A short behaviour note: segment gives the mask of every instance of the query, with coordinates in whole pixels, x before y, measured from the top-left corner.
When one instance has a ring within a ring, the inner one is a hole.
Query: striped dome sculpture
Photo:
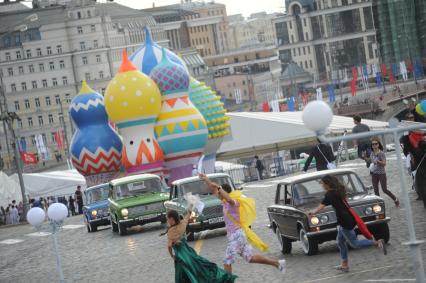
[[[170,181],[191,176],[193,165],[197,164],[204,151],[208,136],[208,132],[205,120],[202,115],[198,110],[191,102],[188,96],[189,92],[189,75],[186,69],[181,66],[170,61],[165,49],[162,50],[162,61],[152,71],[150,77],[157,83],[162,95],[162,109],[155,126],[155,132],[160,145],[165,155],[165,164],[170,173],[169,179]]]
[[[206,173],[214,173],[215,169],[216,153],[220,146],[225,136],[229,134],[230,123],[228,122],[229,118],[225,115],[226,111],[224,107],[224,103],[220,101],[220,97],[208,86],[203,83],[191,78],[189,97],[192,102],[202,114],[206,122],[208,129],[208,141],[204,152],[203,165],[203,171]]]
[[[105,104],[107,112],[110,118],[115,124],[123,138],[124,145],[122,155],[122,162],[128,174],[145,173],[154,173],[162,176],[164,173],[164,155],[154,135],[154,126],[161,109],[161,95],[157,86],[153,80],[138,70],[129,60],[125,51],[124,51],[121,65],[118,72],[108,85],[105,94]]]
[[[152,69],[160,63],[162,58],[162,51],[163,47],[153,41],[151,33],[148,27],[144,27],[145,35],[145,43],[132,54],[129,58],[132,63],[143,73],[150,76]],[[169,60],[185,68],[186,69],[184,62],[175,54],[169,50],[165,49],[168,56]]]
[[[79,94],[73,99],[69,108],[69,113],[76,126],[76,131],[73,136],[71,143],[70,152],[73,165],[86,179],[87,186],[90,186],[111,181],[120,169],[121,159],[122,143],[120,137],[110,126],[104,104],[104,97],[89,87],[85,81],[83,81]]]

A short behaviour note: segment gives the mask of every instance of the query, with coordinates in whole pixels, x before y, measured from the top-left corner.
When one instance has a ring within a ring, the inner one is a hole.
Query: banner
[[[395,84],[396,82],[393,71],[392,72],[392,68],[390,68],[389,71],[389,80],[391,84]]]
[[[262,108],[263,112],[271,112],[269,110],[269,106],[268,102],[263,102]]]
[[[63,132],[61,130],[57,130],[55,134],[55,139],[57,147],[58,150],[60,151],[64,149],[63,136]]]
[[[335,96],[334,87],[331,83],[328,87],[329,102],[335,102]]]
[[[18,148],[19,146],[19,152],[25,152],[27,151],[27,147],[26,140],[23,138],[22,137],[19,141]]]
[[[381,66],[381,72],[384,79],[387,75],[387,68],[385,64],[381,64],[380,68]]]
[[[407,81],[408,79],[408,74],[406,65],[404,61],[401,61],[399,65],[400,67],[400,72],[402,76],[404,81]],[[396,72],[393,73],[396,74]]]
[[[26,164],[37,164],[37,158],[35,154],[24,152],[20,152],[21,158],[25,165]]]
[[[322,90],[320,87],[316,89],[316,100],[323,100]]]
[[[293,112],[295,111],[295,101],[294,97],[290,97],[287,102],[288,110],[288,111]]]
[[[414,70],[414,74],[417,79],[421,78],[421,77],[423,74],[423,68],[422,64],[420,60],[416,60],[415,63]]]
[[[352,67],[352,75],[351,88],[351,92],[352,96],[356,96],[357,83],[358,75],[357,67]]]
[[[234,89],[234,95],[236,103],[237,104],[241,104],[243,102],[242,98],[241,91],[240,89]]]

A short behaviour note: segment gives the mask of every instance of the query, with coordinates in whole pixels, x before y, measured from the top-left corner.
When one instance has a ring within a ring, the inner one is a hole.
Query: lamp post
[[[329,106],[324,101],[315,101],[308,104],[305,108],[302,116],[305,126],[315,132],[319,139],[324,143],[328,143],[352,140],[381,135],[393,135],[395,145],[399,144],[399,138],[402,133],[408,131],[423,129],[425,128],[425,124],[414,125],[410,126],[398,127],[398,122],[396,119],[392,119],[390,123],[390,129],[387,129],[379,131],[373,131],[331,138],[324,137],[325,131],[331,123],[333,115]],[[411,258],[416,277],[416,283],[422,283],[426,282],[422,256],[421,245],[424,241],[416,239],[416,237],[412,215],[412,210],[409,199],[407,184],[404,173],[403,163],[401,155],[401,148],[396,146],[397,164],[398,164],[400,184],[402,191],[402,197],[404,205],[404,211],[406,216],[409,236],[409,241],[403,244],[409,246],[411,253]]]
[[[65,117],[63,111],[63,106],[62,101],[59,97],[59,102],[61,111],[61,115],[62,119],[60,119],[61,126],[63,127],[65,140],[66,146],[66,152],[65,150],[66,156],[67,164],[70,169],[71,167],[70,162],[69,157],[70,159],[69,149],[69,145],[67,131],[65,120]]]
[[[60,283],[65,283],[65,281],[62,269],[61,260],[58,247],[57,234],[62,226],[63,220],[67,217],[68,213],[68,209],[64,204],[60,203],[54,203],[48,207],[47,215],[49,220],[49,229],[51,233],[52,237],[54,254],[55,254],[56,264],[59,280]],[[34,226],[37,230],[41,231],[41,226],[44,221],[46,217],[44,210],[38,207],[34,207],[29,210],[27,214],[27,219],[30,224]]]

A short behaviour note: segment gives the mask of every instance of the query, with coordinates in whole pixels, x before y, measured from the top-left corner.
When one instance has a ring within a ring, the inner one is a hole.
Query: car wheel
[[[386,242],[384,243],[388,243],[390,238],[390,233],[388,223],[384,223],[376,226],[371,230],[373,230],[372,232],[376,240],[381,239],[382,239]]]
[[[118,223],[118,232],[120,236],[122,236],[127,234],[127,228],[122,224]]]
[[[276,228],[276,235],[280,244],[282,254],[290,254],[292,249],[292,243],[289,239],[284,236],[282,236],[278,228]]]
[[[110,220],[111,224],[112,232],[118,232],[118,225],[115,223],[114,223],[112,219]]]
[[[301,228],[299,232],[300,242],[301,240],[303,252],[306,254],[304,255],[309,255],[309,256],[317,254],[318,250],[318,243],[313,239],[308,237],[304,228]]]
[[[90,226],[91,232],[97,232],[97,226],[95,225],[89,224]]]

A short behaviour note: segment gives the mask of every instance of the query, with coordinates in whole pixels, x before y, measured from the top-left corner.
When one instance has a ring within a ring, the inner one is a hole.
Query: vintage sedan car
[[[335,213],[332,207],[328,206],[318,214],[310,218],[308,216],[308,212],[311,211],[320,204],[324,196],[325,192],[319,182],[322,177],[330,174],[338,177],[347,189],[349,205],[356,211],[368,226],[376,239],[384,239],[386,243],[390,240],[388,223],[390,218],[386,217],[385,204],[382,198],[371,194],[354,171],[345,169],[330,170],[308,173],[286,178],[281,181],[277,186],[275,200],[275,204],[268,207],[267,210],[270,222],[270,227],[277,236],[279,242],[283,253],[291,253],[292,247],[292,242],[301,241],[303,251],[307,255],[315,255],[318,251],[318,245],[327,241],[335,240],[337,235],[336,225],[337,226]]]
[[[141,175],[129,176],[113,180],[109,184],[109,205],[111,220],[112,232],[118,232],[120,236],[127,234],[127,228],[137,225],[142,225],[147,223],[158,222],[165,223],[166,221],[164,201],[168,200],[169,196],[167,188],[164,182],[157,175],[149,174],[139,174]]]
[[[83,214],[84,220],[86,224],[88,232],[96,232],[98,227],[101,226],[110,225],[110,221],[108,205],[108,195],[109,183],[93,186],[88,188],[84,191],[86,202],[86,204],[83,208]]]
[[[195,211],[192,214],[187,230],[188,240],[194,240],[194,233],[206,230],[210,230],[225,227],[223,215],[223,208],[220,200],[216,196],[212,194],[205,182],[199,179],[199,177],[190,177],[182,179],[173,182],[171,187],[169,200],[165,202],[165,207],[169,210],[173,209],[178,211],[180,215],[184,216],[186,213],[187,203],[184,197],[187,193],[191,193],[194,195],[199,195],[201,200],[205,206],[201,214]],[[220,185],[225,184],[225,183],[230,185],[232,189],[236,189],[234,183],[229,175],[222,173],[217,173],[213,174],[207,174],[210,180]]]

